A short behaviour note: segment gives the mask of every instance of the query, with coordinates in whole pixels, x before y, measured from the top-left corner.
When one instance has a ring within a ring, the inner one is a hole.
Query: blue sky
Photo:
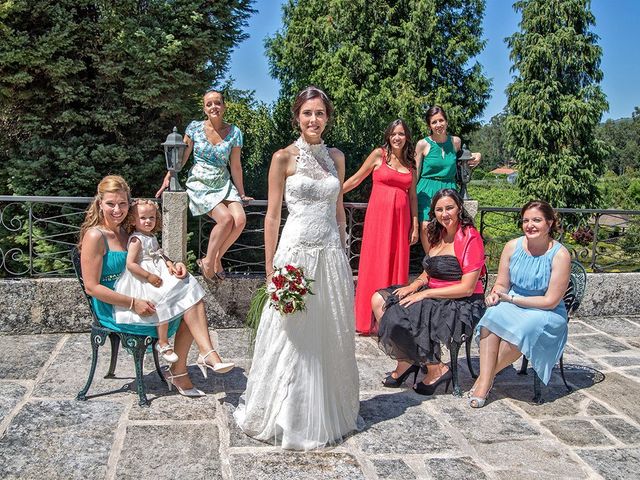
[[[603,119],[629,117],[635,106],[640,106],[640,46],[637,41],[640,28],[640,0],[592,0],[591,7],[596,19],[594,31],[600,38],[599,43],[603,50],[601,67],[605,75],[601,85],[609,101],[609,111],[604,114]],[[228,75],[235,79],[236,88],[255,90],[257,99],[269,103],[277,98],[279,85],[269,74],[269,69],[264,49],[264,39],[281,28],[281,6],[284,0],[256,0],[253,7],[258,11],[250,19],[246,31],[250,37],[234,50]],[[486,121],[502,110],[506,103],[505,89],[511,80],[510,65],[507,47],[503,40],[518,29],[519,17],[512,8],[512,0],[487,0],[484,21],[484,38],[488,41],[485,49],[478,58],[486,74],[493,81],[491,97],[482,119]]]

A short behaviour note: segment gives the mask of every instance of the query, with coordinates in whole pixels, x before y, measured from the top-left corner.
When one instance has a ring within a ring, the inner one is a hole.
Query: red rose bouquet
[[[292,264],[288,264],[281,268],[276,268],[267,286],[263,285],[257,290],[252,299],[250,305],[246,324],[252,331],[252,337],[255,337],[265,303],[268,301],[270,306],[275,309],[283,315],[287,315],[300,311],[304,311],[306,307],[305,299],[307,295],[312,294],[311,287],[313,280],[305,277],[303,268]]]
[[[312,281],[304,276],[303,268],[292,265],[285,265],[283,268],[275,270],[270,282],[266,289],[269,296],[270,306],[278,311],[282,314],[290,314],[299,311],[304,311],[306,307],[305,298],[307,294],[313,294],[310,289]]]

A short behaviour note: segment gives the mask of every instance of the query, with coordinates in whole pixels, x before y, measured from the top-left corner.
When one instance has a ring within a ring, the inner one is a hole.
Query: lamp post
[[[183,153],[187,145],[182,140],[182,138],[177,131],[177,127],[174,126],[173,131],[167,136],[166,140],[162,145],[164,148],[165,157],[167,168],[170,173],[170,180],[169,191],[184,191],[177,179],[177,173],[181,170]]]
[[[472,173],[472,167],[470,167],[468,162],[474,158],[464,144],[457,155],[457,173],[456,171],[457,181],[460,185],[460,193],[464,201],[472,199],[468,196],[467,185],[470,182]]]

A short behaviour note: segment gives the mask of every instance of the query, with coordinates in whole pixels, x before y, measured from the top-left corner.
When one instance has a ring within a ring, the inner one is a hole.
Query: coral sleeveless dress
[[[390,167],[386,162],[385,150],[383,148],[383,162],[373,173],[373,186],[366,211],[358,271],[358,278],[355,299],[356,332],[363,334],[375,333],[371,304],[371,297],[377,290],[392,285],[403,285],[408,282],[409,262],[409,236],[412,229],[409,197],[408,193],[412,183],[412,172],[402,173]]]

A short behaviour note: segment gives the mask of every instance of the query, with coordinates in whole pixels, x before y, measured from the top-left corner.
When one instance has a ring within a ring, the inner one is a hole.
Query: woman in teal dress
[[[569,281],[571,264],[570,253],[552,237],[557,230],[558,220],[553,208],[545,201],[530,201],[521,210],[523,236],[507,242],[501,256],[497,280],[491,292],[486,298],[487,310],[477,327],[480,346],[480,374],[470,392],[470,407],[477,408],[484,406],[496,374],[517,360],[521,355],[525,355],[541,380],[547,385],[554,366],[560,358],[567,339],[567,314],[563,300],[563,296]]]
[[[196,261],[206,279],[216,278],[220,280],[224,279],[225,274],[221,261],[225,253],[240,235],[246,224],[246,218],[242,203],[253,199],[244,194],[241,160],[241,151],[243,144],[243,135],[237,126],[224,122],[225,103],[222,93],[212,90],[205,93],[203,100],[203,106],[207,119],[202,121],[193,121],[187,126],[184,141],[187,145],[182,160],[184,166],[193,151],[194,157],[194,164],[190,171],[186,185],[191,213],[195,216],[207,214],[216,222],[210,233],[206,256]],[[155,197],[159,197],[169,185],[170,174],[169,171]]]
[[[81,227],[79,243],[81,254],[81,268],[86,292],[92,297],[92,305],[101,324],[113,330],[142,335],[157,337],[157,330],[155,326],[120,324],[115,323],[113,305],[131,309],[141,316],[150,315],[156,310],[154,304],[146,299],[130,297],[116,292],[113,288],[116,281],[125,269],[127,252],[126,248],[129,235],[123,226],[128,212],[131,199],[129,186],[121,176],[110,175],[102,179],[98,185],[96,197],[87,210],[85,220]],[[178,318],[170,321],[169,328],[169,336],[176,334],[174,350],[180,359],[168,369],[166,380],[184,396],[203,396],[203,392],[193,387],[187,372],[186,361],[191,344],[195,340],[200,352],[197,362],[206,373],[206,368],[219,370],[221,365],[233,365],[223,363],[211,344],[203,301],[199,302],[185,312],[182,321]],[[183,263],[177,261],[173,273],[179,278],[184,278],[188,273]]]
[[[426,118],[431,134],[425,138],[418,141],[415,151],[415,157],[418,174],[418,180],[416,188],[418,203],[418,219],[421,225],[420,232],[421,242],[426,253],[429,247],[426,230],[431,201],[437,191],[444,189],[456,189],[456,166],[457,154],[461,147],[460,137],[448,135],[447,130],[448,122],[446,114],[443,108],[439,106],[433,106],[427,111]],[[478,165],[481,159],[481,153],[472,153],[472,160],[468,162],[470,166],[474,167]]]

